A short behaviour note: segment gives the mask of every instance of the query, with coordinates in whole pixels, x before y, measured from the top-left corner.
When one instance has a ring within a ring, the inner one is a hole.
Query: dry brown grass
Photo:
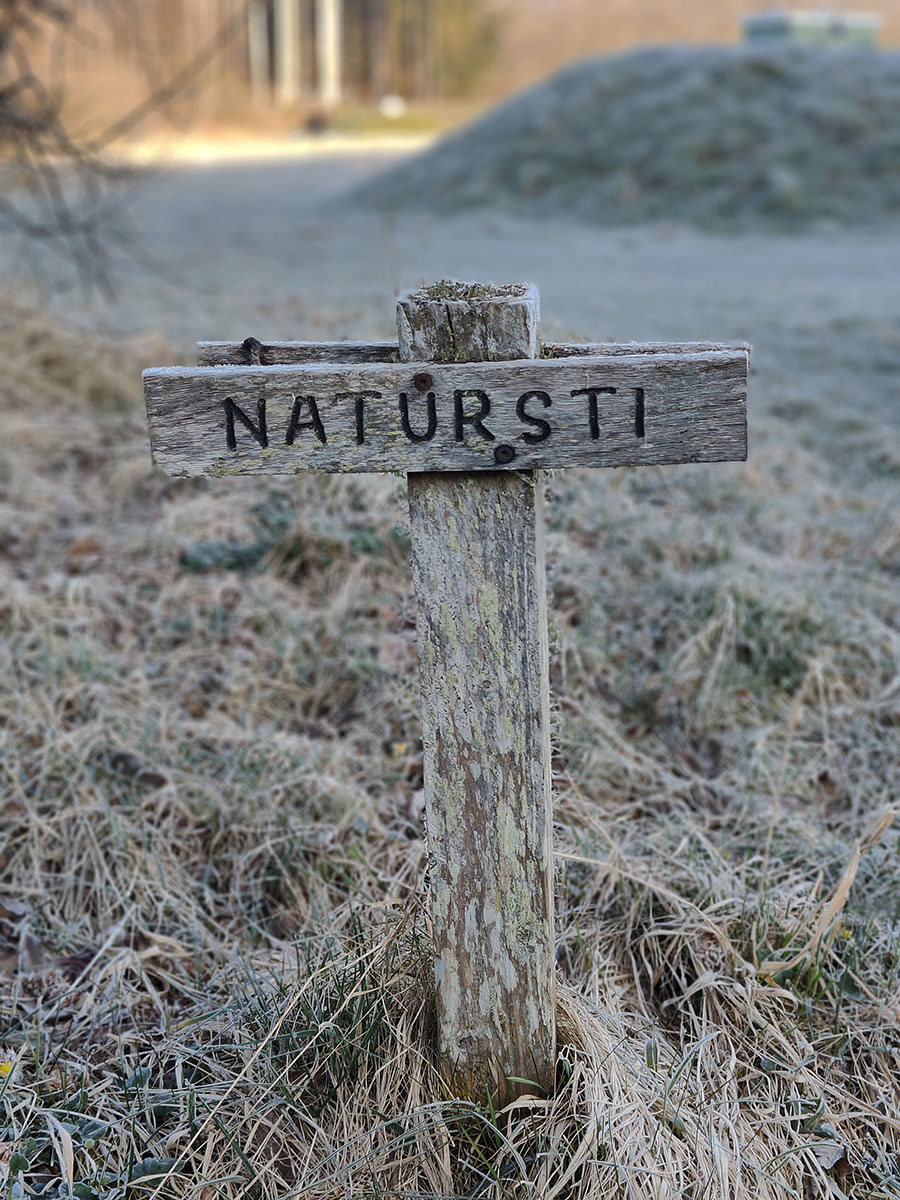
[[[0,976],[0,1047],[12,1069],[0,1073],[1,1193],[96,1197],[297,1197],[674,1198],[900,1197],[900,854],[886,815],[900,791],[900,628],[897,623],[897,440],[880,412],[858,413],[835,446],[840,414],[820,376],[799,396],[770,361],[754,397],[761,411],[749,466],[560,475],[551,482],[551,593],[553,610],[561,1037],[556,1095],[522,1099],[503,1111],[445,1095],[433,1069],[414,646],[402,489],[397,480],[166,481],[149,468],[137,372],[161,351],[84,342],[7,303],[0,318]],[[887,332],[857,330],[854,375],[900,355]]]

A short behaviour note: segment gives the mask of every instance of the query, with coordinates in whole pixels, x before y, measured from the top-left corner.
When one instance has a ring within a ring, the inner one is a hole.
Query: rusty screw
[[[413,382],[416,389],[425,392],[429,390],[433,387],[433,378],[429,373],[422,372],[415,375]]]
[[[495,448],[494,455],[495,461],[499,464],[506,465],[512,462],[516,456],[516,452],[513,447],[507,444],[502,444]]]

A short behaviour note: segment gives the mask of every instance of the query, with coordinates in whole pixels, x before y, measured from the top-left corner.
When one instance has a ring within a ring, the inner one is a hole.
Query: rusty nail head
[[[248,355],[249,361],[251,365],[261,365],[261,357],[262,345],[259,340],[254,337],[247,337],[242,344],[242,348]]]
[[[429,373],[422,372],[415,375],[413,383],[417,390],[422,391],[427,391],[433,387],[433,378]]]
[[[502,444],[495,448],[494,455],[495,461],[500,464],[508,464],[513,461],[516,455],[515,449],[511,446],[507,444]]]

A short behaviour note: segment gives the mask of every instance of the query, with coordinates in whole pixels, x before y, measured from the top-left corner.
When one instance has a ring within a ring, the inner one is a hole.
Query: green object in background
[[[877,45],[882,19],[877,14],[848,14],[831,11],[772,12],[745,17],[743,27],[745,40],[750,42],[785,41],[814,46],[872,46]]]

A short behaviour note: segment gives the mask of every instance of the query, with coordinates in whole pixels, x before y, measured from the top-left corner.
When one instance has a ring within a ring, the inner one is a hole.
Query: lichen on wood
[[[525,284],[511,284],[497,285],[457,281],[444,279],[411,292],[410,295],[419,300],[448,300],[463,301],[468,303],[502,297],[520,297],[526,295],[529,286]]]

